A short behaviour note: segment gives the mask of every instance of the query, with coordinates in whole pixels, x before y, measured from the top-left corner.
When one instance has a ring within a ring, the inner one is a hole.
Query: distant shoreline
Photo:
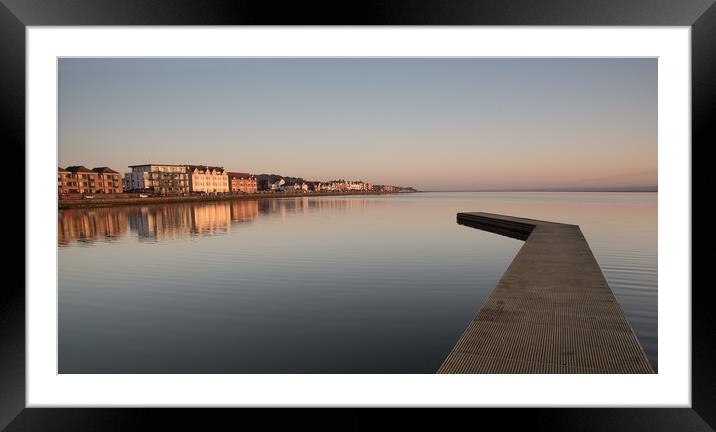
[[[355,196],[378,195],[399,195],[409,193],[531,193],[652,193],[658,193],[658,190],[425,190],[427,191],[383,192],[324,192],[279,194],[263,193],[239,195],[215,195],[193,196],[157,197],[137,198],[111,198],[105,199],[101,198],[58,201],[58,209],[93,208],[139,205],[157,205],[171,203],[209,202],[228,201],[296,198],[326,196]]]
[[[620,189],[616,190],[612,189],[587,189],[581,190],[577,189],[571,190],[560,189],[548,190],[550,189],[529,190],[525,189],[521,190],[517,189],[511,190],[432,190],[418,191],[416,192],[428,193],[426,192],[435,193],[464,193],[468,192],[491,193],[507,193],[518,192],[523,193],[527,192],[532,193],[544,192],[555,193],[658,193],[658,189],[648,189]]]
[[[137,205],[155,205],[175,203],[212,202],[227,201],[273,199],[298,198],[320,196],[350,196],[373,195],[395,195],[415,192],[372,192],[362,191],[360,192],[325,192],[303,193],[274,194],[270,193],[263,193],[239,195],[215,195],[193,196],[156,197],[138,198],[112,198],[104,199],[100,198],[73,200],[58,200],[58,209],[64,209],[87,208],[96,208]]]

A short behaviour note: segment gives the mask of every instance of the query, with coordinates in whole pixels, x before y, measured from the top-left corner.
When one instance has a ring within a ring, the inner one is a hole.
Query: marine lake
[[[489,212],[579,225],[653,367],[657,370],[657,193],[506,193],[449,192],[384,195],[308,197],[64,210],[58,210],[59,373],[435,373],[524,242],[459,225],[454,221],[458,212]]]

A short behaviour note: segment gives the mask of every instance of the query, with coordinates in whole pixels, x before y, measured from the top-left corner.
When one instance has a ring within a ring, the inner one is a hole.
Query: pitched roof
[[[229,177],[248,178],[253,178],[254,176],[248,173],[232,172],[228,172]]]
[[[147,164],[130,165],[127,167],[131,168],[149,166],[168,166],[175,167],[184,166],[182,165],[171,164],[151,163],[145,163]]]
[[[201,171],[225,171],[224,167],[214,166],[194,165],[181,165],[187,167],[188,169],[193,170],[197,169]]]
[[[61,172],[69,172],[69,171],[61,167],[58,167],[58,171]]]
[[[112,168],[106,167],[95,167],[97,168],[93,168],[92,171],[100,173],[113,173],[118,174],[118,172],[111,169]]]
[[[70,166],[66,168],[67,171],[74,172],[88,172],[90,173],[94,171],[92,171],[83,166]]]

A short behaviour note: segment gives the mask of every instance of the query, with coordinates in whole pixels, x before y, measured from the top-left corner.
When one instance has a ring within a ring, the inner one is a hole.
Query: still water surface
[[[65,210],[59,212],[59,373],[434,373],[516,254],[523,242],[455,224],[456,212],[481,211],[579,224],[653,366],[657,367],[657,193],[424,193],[382,196],[323,197]]]

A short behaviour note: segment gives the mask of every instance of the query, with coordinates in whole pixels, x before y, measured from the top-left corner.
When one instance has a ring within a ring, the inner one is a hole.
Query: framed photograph
[[[171,419],[191,428],[240,416],[265,422],[265,408],[329,407],[333,410],[279,410],[274,427],[308,423],[332,429],[372,427],[381,407],[481,408],[446,412],[446,418],[504,420],[504,407],[519,410],[530,426],[550,429],[711,430],[716,423],[712,323],[708,290],[692,282],[700,237],[692,239],[693,191],[709,183],[692,168],[693,155],[714,137],[708,130],[715,95],[716,8],[708,1],[582,5],[546,2],[538,8],[485,2],[361,4],[350,16],[308,5],[271,11],[251,5],[98,2],[1,1],[6,138],[25,160],[25,271],[22,283],[8,284],[3,295],[0,427],[9,430],[102,430],[155,429]],[[435,419],[413,410],[387,426],[424,425]],[[217,407],[242,410],[188,410]]]

